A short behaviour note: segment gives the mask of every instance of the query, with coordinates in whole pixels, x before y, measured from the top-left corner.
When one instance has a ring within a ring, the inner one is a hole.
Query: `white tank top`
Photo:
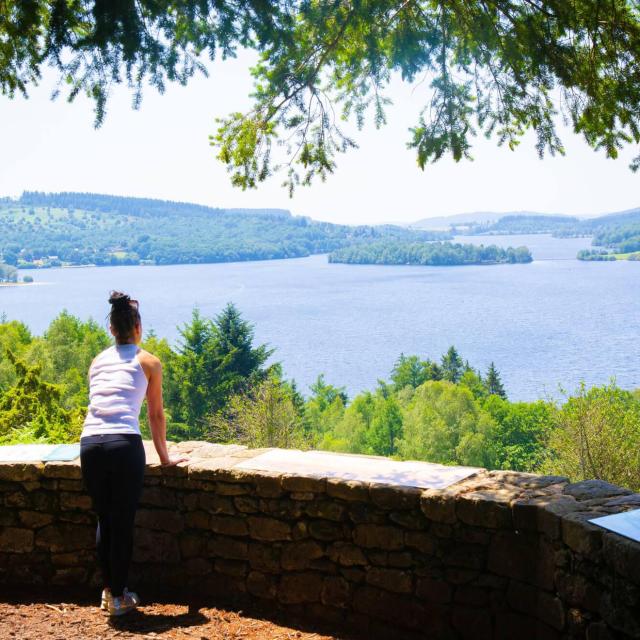
[[[96,357],[89,370],[90,401],[81,437],[105,434],[140,434],[139,419],[140,409],[146,393],[148,382],[137,356],[140,348],[134,344],[111,346]]]

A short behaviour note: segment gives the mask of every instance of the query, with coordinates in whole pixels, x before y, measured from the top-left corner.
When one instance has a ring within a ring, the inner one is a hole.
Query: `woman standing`
[[[92,363],[89,372],[90,402],[81,437],[81,464],[83,479],[98,517],[96,538],[97,552],[104,583],[101,608],[113,616],[122,615],[136,608],[139,603],[138,595],[127,590],[126,583],[132,555],[134,520],[143,484],[145,465],[145,454],[139,426],[139,415],[143,399],[147,397],[149,422],[155,448],[163,465],[173,465],[186,459],[170,459],[166,443],[166,430],[162,394],[162,366],[159,359],[139,347],[142,336],[141,318],[137,301],[122,293],[113,291],[110,297],[110,330],[117,343],[99,354]]]

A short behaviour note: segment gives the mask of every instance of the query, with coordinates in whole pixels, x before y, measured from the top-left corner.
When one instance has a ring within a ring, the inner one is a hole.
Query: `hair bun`
[[[121,307],[128,306],[130,302],[130,296],[127,295],[121,292],[116,291],[112,291],[109,298],[109,303],[115,307]]]

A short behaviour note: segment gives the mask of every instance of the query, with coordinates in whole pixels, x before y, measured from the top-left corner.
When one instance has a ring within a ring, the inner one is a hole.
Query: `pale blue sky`
[[[114,91],[103,127],[95,131],[91,105],[84,97],[69,105],[62,99],[49,101],[52,77],[46,74],[42,86],[31,90],[30,100],[0,98],[0,121],[2,148],[0,155],[0,195],[19,195],[23,190],[82,191],[181,200],[222,207],[281,207],[318,219],[350,223],[404,222],[429,217],[474,211],[532,210],[582,215],[613,211],[640,206],[640,174],[632,174],[627,165],[638,149],[628,148],[617,161],[607,160],[602,153],[593,153],[581,139],[565,129],[562,134],[568,152],[566,157],[538,159],[530,137],[515,153],[477,137],[474,148],[475,162],[444,160],[422,171],[417,168],[414,151],[406,149],[408,127],[416,123],[420,109],[427,99],[428,83],[412,86],[397,81],[389,92],[395,104],[389,110],[389,125],[378,131],[370,124],[356,136],[361,147],[338,159],[338,170],[327,182],[300,189],[291,200],[277,176],[250,193],[231,188],[225,168],[216,161],[207,136],[215,130],[214,118],[249,108],[251,81],[248,70],[252,56],[243,53],[238,59],[212,64],[210,78],[195,78],[185,87],[171,85],[162,97],[152,88],[146,90],[141,108],[136,112],[130,108],[130,92],[123,86]]]

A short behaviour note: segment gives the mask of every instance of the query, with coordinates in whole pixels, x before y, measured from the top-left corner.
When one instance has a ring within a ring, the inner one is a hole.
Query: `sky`
[[[186,86],[170,85],[162,96],[149,86],[139,110],[131,109],[131,93],[124,85],[112,93],[103,127],[94,129],[92,103],[82,96],[70,105],[63,99],[49,100],[55,77],[45,72],[41,86],[31,89],[29,99],[0,97],[0,196],[19,196],[23,190],[90,192],[194,202],[216,207],[276,207],[321,220],[350,224],[411,222],[423,218],[479,211],[533,211],[585,215],[617,211],[640,206],[640,172],[634,175],[627,166],[639,150],[629,147],[614,161],[590,149],[581,139],[563,126],[559,129],[568,154],[564,157],[538,159],[532,136],[527,136],[515,153],[481,137],[474,140],[474,160],[457,163],[448,158],[421,171],[416,164],[415,151],[406,148],[410,126],[415,125],[428,96],[428,83],[412,85],[395,80],[388,91],[394,103],[388,110],[388,124],[378,131],[371,122],[355,135],[360,148],[339,156],[337,172],[326,181],[299,188],[292,199],[281,185],[282,178],[275,176],[255,190],[244,192],[231,186],[225,167],[217,161],[207,136],[215,132],[215,118],[250,108],[252,54],[243,52],[237,58],[210,64],[210,78],[196,77]]]

